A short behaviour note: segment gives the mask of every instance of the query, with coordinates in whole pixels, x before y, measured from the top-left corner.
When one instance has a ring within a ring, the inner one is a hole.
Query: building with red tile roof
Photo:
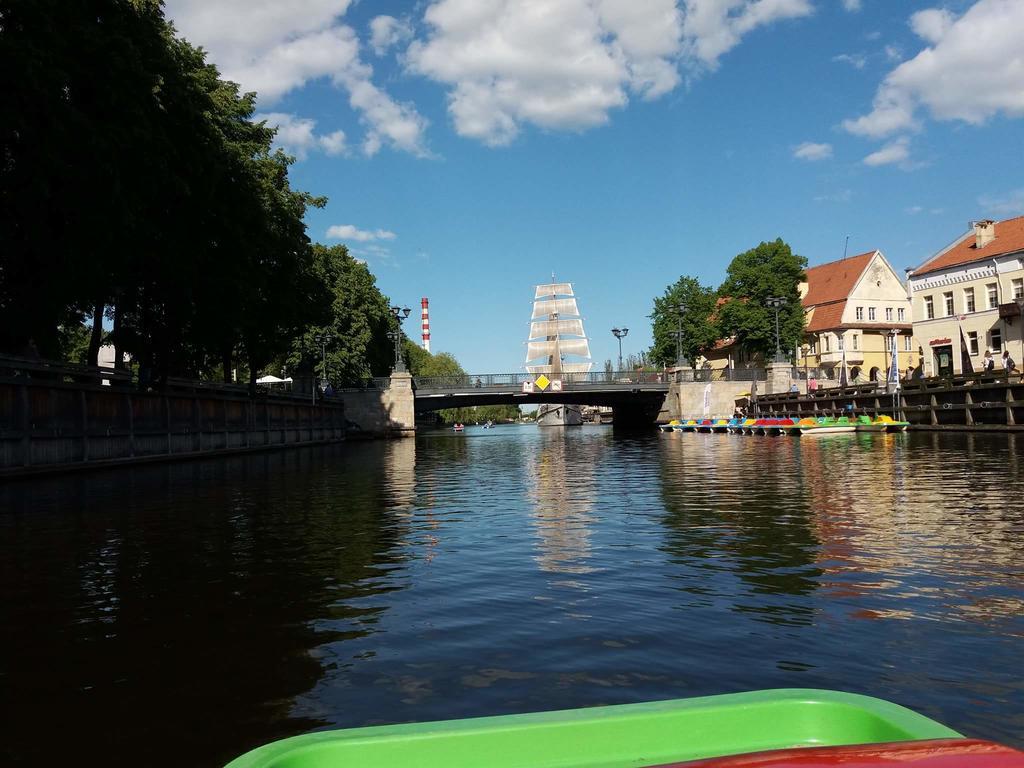
[[[895,339],[899,349],[900,370],[909,364],[916,348],[913,344],[910,305],[903,283],[879,249],[807,268],[807,281],[799,287],[806,318],[805,339],[798,362],[807,369],[823,368],[826,376],[834,377],[845,356],[850,379],[884,380],[891,362],[891,345]]]
[[[992,353],[997,371],[1002,368],[1002,352],[1007,351],[1019,369],[1024,354],[1024,216],[999,221],[988,219],[972,222],[971,229],[908,273],[908,288],[912,298],[914,333],[921,343],[924,374],[929,375],[946,375],[977,371],[983,367],[986,349]]]

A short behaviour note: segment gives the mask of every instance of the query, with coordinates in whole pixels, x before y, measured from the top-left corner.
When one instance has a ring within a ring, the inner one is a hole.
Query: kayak
[[[1024,768],[1024,753],[995,743],[971,739],[935,721],[893,703],[861,695],[813,689],[782,689],[657,702],[438,722],[368,727],[311,733],[270,743],[236,758],[226,768],[408,768],[605,768],[667,766],[678,768],[763,768],[840,766],[852,768]]]

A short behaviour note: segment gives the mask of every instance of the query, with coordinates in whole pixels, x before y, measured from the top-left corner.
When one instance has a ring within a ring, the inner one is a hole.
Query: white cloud
[[[386,240],[388,241],[396,239],[396,234],[390,231],[381,229],[371,230],[362,230],[351,224],[333,225],[329,227],[326,233],[326,237],[330,239],[349,240],[362,243],[380,240]]]
[[[927,9],[913,14],[910,19],[910,25],[915,34],[931,44],[938,44],[954,24],[955,18],[951,12],[945,9]]]
[[[813,12],[813,5],[807,0],[685,0],[685,14],[684,31],[690,51],[695,57],[709,68],[717,68],[719,58],[737,45],[743,36],[757,28],[779,20],[810,16]]]
[[[292,114],[275,112],[255,115],[253,120],[266,122],[277,129],[274,144],[280,147],[300,161],[305,160],[311,151],[320,151],[331,156],[343,155],[347,150],[345,133],[339,130],[326,134],[315,134],[316,121],[309,118],[302,118]]]
[[[892,62],[902,61],[903,57],[902,51],[898,46],[892,45],[886,45],[884,48],[884,52],[887,59]]]
[[[921,213],[924,209],[921,205],[915,205],[906,208],[905,212],[911,215],[915,215]]]
[[[913,30],[930,45],[913,58],[903,62],[889,73],[877,91],[871,113],[843,122],[844,129],[854,134],[879,138],[918,127],[917,111],[923,107],[936,120],[956,120],[978,125],[999,114],[1015,117],[1024,116],[1024,60],[1020,45],[1020,30],[1024,28],[1024,3],[1019,0],[979,0],[958,19],[943,10],[931,9],[915,13],[909,21]]]
[[[423,16],[429,30],[425,39],[412,42],[405,56],[409,70],[450,87],[448,108],[457,132],[492,145],[509,144],[526,123],[557,130],[581,130],[608,122],[610,110],[624,107],[632,97],[655,99],[673,90],[682,82],[681,66],[693,73],[716,68],[720,58],[752,30],[781,19],[811,14],[810,0],[682,0],[681,7],[673,0],[433,0]]]
[[[816,161],[831,158],[833,154],[832,144],[824,143],[805,142],[794,148],[793,153],[794,158],[812,161]]]
[[[842,2],[844,9],[850,12],[856,12],[861,10],[862,6],[861,0],[842,0]]]
[[[832,61],[843,63],[847,63],[857,69],[863,69],[868,61],[863,54],[840,54],[833,57]]]
[[[1010,217],[1024,213],[1024,188],[1019,188],[1001,196],[993,196],[989,195],[980,197],[978,201],[984,213],[995,216]]]
[[[892,164],[906,164],[909,158],[909,140],[905,137],[900,137],[865,157],[863,161],[865,165],[874,166],[878,166]]]
[[[392,47],[412,38],[413,34],[413,28],[409,21],[386,15],[374,17],[370,22],[371,40],[371,45],[376,55],[382,56]]]
[[[244,89],[258,91],[261,104],[270,103],[314,80],[328,78],[348,93],[350,105],[357,111],[367,132],[363,145],[365,154],[372,155],[384,145],[421,156],[428,155],[423,138],[427,123],[411,105],[396,102],[372,82],[373,69],[361,61],[359,40],[352,28],[340,22],[352,0],[295,0],[286,3],[276,0],[167,0],[167,14],[187,39],[206,48],[226,78],[238,82]]]

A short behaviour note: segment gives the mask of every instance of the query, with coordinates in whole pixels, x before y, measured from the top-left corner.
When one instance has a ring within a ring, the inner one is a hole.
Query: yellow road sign
[[[535,380],[535,384],[543,391],[550,385],[550,381],[543,373]]]

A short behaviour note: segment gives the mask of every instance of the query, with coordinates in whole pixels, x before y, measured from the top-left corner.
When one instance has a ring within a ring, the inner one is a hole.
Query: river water
[[[217,766],[263,742],[316,729],[635,702],[776,687],[822,687],[865,693],[897,701],[972,735],[1024,745],[1024,440],[1013,436],[952,434],[852,435],[802,439],[720,435],[622,434],[606,426],[544,431],[529,425],[422,434],[414,440],[351,444],[13,482],[0,486],[0,702],[7,713],[0,748],[4,765],[43,765],[74,758],[84,765]]]

